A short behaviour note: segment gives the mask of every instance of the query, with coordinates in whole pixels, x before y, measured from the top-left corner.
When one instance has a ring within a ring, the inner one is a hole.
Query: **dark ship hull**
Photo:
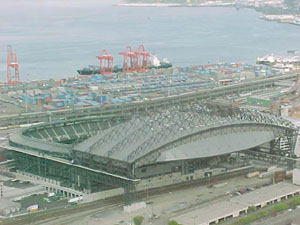
[[[80,70],[77,70],[78,74],[81,75],[90,75],[99,74],[100,72],[100,68],[96,66],[90,66],[85,68],[84,68]],[[161,69],[173,67],[171,63],[167,63],[163,62],[159,65],[161,66],[155,66],[151,65],[150,64],[149,69]],[[113,73],[118,73],[123,71],[123,68],[119,66],[115,66],[113,69]]]

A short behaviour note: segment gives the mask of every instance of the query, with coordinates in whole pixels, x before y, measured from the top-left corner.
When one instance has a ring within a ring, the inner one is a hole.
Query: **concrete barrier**
[[[88,202],[103,199],[120,195],[122,195],[124,194],[124,190],[121,188],[116,188],[118,189],[113,189],[105,191],[89,194],[84,194],[83,198],[83,202]]]
[[[147,208],[146,207],[146,203],[144,202],[136,202],[138,203],[134,203],[130,205],[126,206],[124,206],[124,212],[129,213],[137,211],[141,209]]]

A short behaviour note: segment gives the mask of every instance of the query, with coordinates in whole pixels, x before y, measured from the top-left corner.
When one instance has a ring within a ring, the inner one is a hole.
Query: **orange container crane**
[[[100,74],[105,75],[112,74],[113,70],[113,56],[109,55],[107,51],[104,49],[102,52],[101,56],[97,56],[98,60],[99,58],[100,68]]]
[[[7,79],[8,85],[13,85],[20,82],[19,67],[19,65],[17,61],[17,57],[15,53],[13,53],[11,45],[8,45],[7,50]],[[10,70],[14,70],[14,74],[12,71]]]
[[[124,57],[123,64],[123,72],[125,73],[129,73],[136,72],[137,70],[137,56],[135,52],[133,52],[131,47],[129,46],[127,46],[124,51],[124,52],[118,53]]]
[[[147,51],[146,52],[144,47],[143,45],[139,45],[136,53],[137,59],[137,71],[140,72],[146,72],[148,71],[149,63],[149,59],[150,55]]]

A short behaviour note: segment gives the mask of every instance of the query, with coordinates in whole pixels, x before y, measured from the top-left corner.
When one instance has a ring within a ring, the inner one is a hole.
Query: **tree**
[[[144,219],[145,218],[141,216],[137,216],[133,218],[133,221],[135,225],[141,225]]]
[[[255,211],[257,209],[253,206],[249,206],[247,212],[250,213]]]
[[[297,198],[292,199],[289,204],[290,206],[295,207],[299,205],[300,205],[300,198],[299,197],[295,197]]]
[[[182,225],[180,224],[174,220],[170,220],[172,221],[169,221],[168,225]]]

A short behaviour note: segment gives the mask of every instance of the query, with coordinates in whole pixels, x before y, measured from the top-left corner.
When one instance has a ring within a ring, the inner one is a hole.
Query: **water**
[[[8,3],[1,3],[0,12],[0,80],[6,80],[6,45],[11,44],[18,57],[20,68],[21,80],[60,78],[77,75],[76,70],[88,65],[97,64],[96,56],[105,48],[114,56],[116,63],[121,63],[122,58],[119,54],[128,44],[135,48],[140,44],[144,44],[147,50],[156,54],[161,58],[166,57],[177,66],[218,62],[243,62],[254,63],[257,56],[270,53],[283,54],[288,50],[295,49],[300,49],[300,27],[292,25],[266,21],[259,19],[259,14],[253,10],[248,9],[218,8],[153,8],[117,7],[101,0],[90,0],[86,1],[80,0],[66,1],[50,0],[14,0]]]

